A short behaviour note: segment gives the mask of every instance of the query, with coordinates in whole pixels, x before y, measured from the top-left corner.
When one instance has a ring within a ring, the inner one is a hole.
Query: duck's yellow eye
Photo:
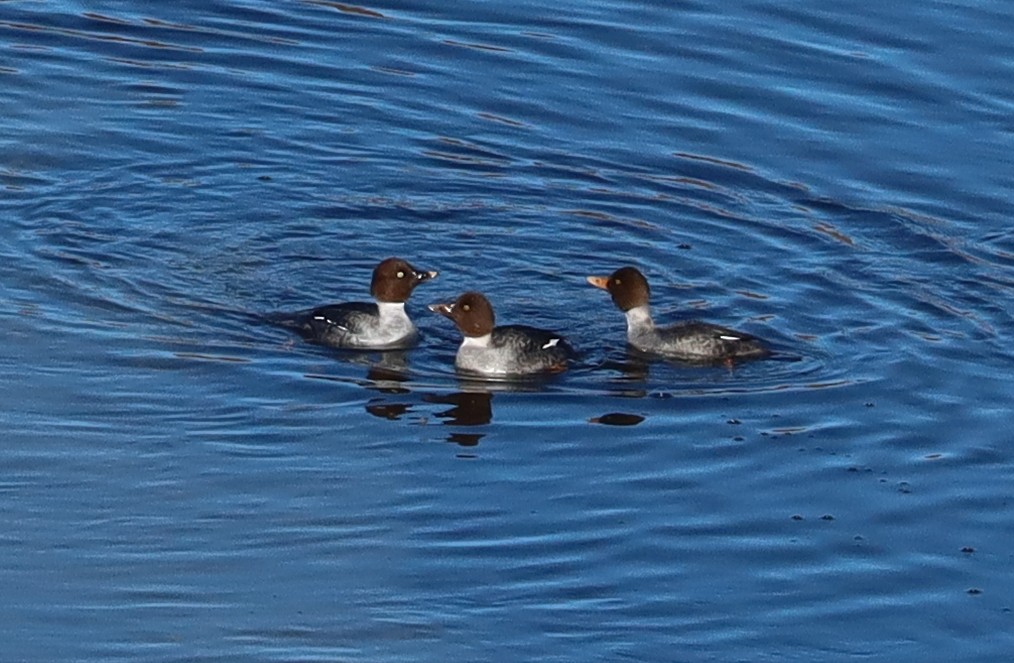
[[[466,304],[465,303],[462,307],[463,310],[467,312],[470,311],[470,305]]]
[[[401,271],[397,272],[397,278],[401,279],[404,278],[405,274],[405,272],[404,271]]]

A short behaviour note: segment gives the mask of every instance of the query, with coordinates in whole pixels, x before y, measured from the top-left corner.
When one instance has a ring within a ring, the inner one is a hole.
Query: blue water
[[[2,660],[543,661],[1008,660],[1014,648],[1014,452],[1011,433],[1014,246],[1009,200],[1014,182],[1014,6],[1007,2],[761,2],[399,3],[267,2],[87,3],[0,1],[0,573]],[[583,278],[636,262],[652,281],[654,312],[662,322],[692,315],[760,335],[800,359],[714,367],[642,362],[625,351],[623,316]],[[442,273],[408,302],[423,339],[412,352],[344,354],[309,344],[263,321],[266,314],[367,297],[371,267],[390,254]],[[500,320],[562,331],[582,353],[570,373],[538,384],[489,386],[459,379],[452,367],[458,334],[424,306],[472,288],[486,292]]]

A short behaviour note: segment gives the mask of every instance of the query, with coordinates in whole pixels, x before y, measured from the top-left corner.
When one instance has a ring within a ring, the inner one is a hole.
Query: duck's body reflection
[[[389,351],[385,352],[359,354],[353,359],[354,363],[365,363],[368,367],[363,387],[387,395],[406,395],[412,392],[407,386],[409,378],[408,352],[402,351]],[[390,420],[398,420],[411,411],[414,404],[405,402],[397,402],[385,397],[377,397],[369,400],[365,406],[366,411],[373,416]]]
[[[413,395],[416,389],[410,387],[411,379],[408,352],[393,351],[376,353],[358,353],[343,357],[350,362],[368,366],[365,378],[359,384],[379,395],[368,400],[364,407],[369,415],[392,421],[413,418],[422,426],[435,420],[453,429],[444,437],[449,442],[468,447],[476,446],[489,432],[483,428],[493,421],[493,400],[497,393],[530,393],[542,391],[551,377],[530,377],[514,379],[490,379],[478,377],[469,372],[457,371],[457,391]],[[645,397],[643,386],[649,374],[651,361],[640,353],[628,352],[624,357],[605,362],[604,366],[619,372],[619,380],[630,385],[623,394],[633,397]],[[618,425],[617,415],[611,414],[592,422]],[[424,405],[450,406],[435,411]],[[623,420],[622,424],[629,425],[637,422]]]
[[[494,416],[493,407],[494,396],[500,393],[534,393],[543,391],[553,376],[533,376],[511,379],[495,379],[478,377],[469,372],[457,371],[457,391],[439,392],[420,388],[420,383],[413,378],[408,351],[388,351],[384,352],[343,353],[342,359],[349,363],[367,367],[362,379],[342,380],[355,382],[376,394],[363,405],[366,412],[372,416],[390,421],[404,420],[423,426],[434,423],[449,427],[445,440],[466,447],[476,446],[487,435]],[[648,397],[646,386],[656,358],[628,347],[623,354],[614,353],[598,367],[614,372],[613,382],[622,385],[620,391],[610,390],[612,394],[632,398]],[[622,412],[610,412],[590,419],[588,423],[621,426],[637,425],[645,419],[642,415]],[[333,377],[315,376],[325,379],[339,379]],[[447,406],[436,410],[433,406]]]
[[[464,446],[475,446],[486,435],[485,431],[474,429],[490,424],[493,419],[493,399],[497,392],[532,392],[541,390],[545,380],[481,380],[463,373],[458,376],[458,391],[439,393],[422,393],[413,398],[406,353],[381,353],[359,359],[370,366],[362,386],[379,394],[365,404],[366,411],[373,416],[389,420],[399,420],[414,414],[423,426],[432,419],[440,421],[442,425],[473,430],[455,430],[447,434],[446,440]],[[423,404],[449,406],[427,415],[420,411]]]
[[[435,412],[432,416],[445,425],[460,427],[474,427],[489,424],[493,419],[492,408],[493,393],[486,391],[464,391],[441,394],[421,394],[422,403],[444,405],[450,405],[450,408]],[[405,416],[416,411],[418,403],[406,402],[401,399],[393,400],[388,395],[403,395],[411,393],[410,389],[400,386],[396,389],[371,387],[386,395],[370,399],[365,405],[366,412],[376,417],[391,420],[400,420]],[[449,434],[447,440],[466,446],[475,446],[486,433],[457,431]],[[419,417],[422,424],[428,420],[424,417]]]
[[[378,392],[378,396],[369,399],[363,406],[367,413],[378,418],[394,421],[418,412],[420,403],[452,405],[448,408],[432,415],[446,425],[471,427],[489,424],[492,419],[492,389],[485,387],[482,382],[462,381],[462,391],[441,394],[423,393],[420,398],[411,398],[409,355],[403,351],[388,351],[384,352],[344,353],[342,359],[352,364],[365,365],[367,369],[364,379],[358,382],[368,390]],[[485,433],[455,431],[449,434],[447,440],[466,446],[475,446]],[[417,419],[424,424],[429,420],[426,416],[419,414]],[[335,379],[324,376],[312,376],[324,379]]]
[[[438,412],[433,416],[441,419],[444,425],[468,427],[483,426],[490,423],[493,417],[492,405],[493,395],[490,391],[462,391],[438,395],[434,394],[424,395],[424,401],[430,403],[452,405],[449,409]],[[467,431],[455,431],[448,434],[446,440],[463,446],[476,446],[485,435],[485,432]]]
[[[489,392],[475,391],[467,392],[453,392],[441,395],[432,394],[423,396],[424,401],[430,403],[452,405],[449,409],[435,413],[436,417],[441,419],[445,425],[468,426],[478,426],[490,423],[493,417],[492,408],[493,394]]]
[[[409,379],[409,370],[408,353],[403,351],[392,351],[388,352],[376,353],[377,359],[368,362],[369,367],[366,376],[369,388],[384,393],[400,394],[401,393],[411,393],[405,384]]]

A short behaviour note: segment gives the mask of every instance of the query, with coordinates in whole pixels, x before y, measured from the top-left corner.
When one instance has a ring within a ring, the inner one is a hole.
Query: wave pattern
[[[1007,551],[1014,536],[1006,511],[1012,458],[1005,431],[1010,378],[1014,246],[1008,220],[1012,48],[1008,3],[933,5],[915,14],[898,5],[799,3],[713,8],[695,2],[425,5],[219,1],[130,8],[120,3],[0,3],[0,219],[0,315],[7,334],[0,354],[5,512],[0,578],[11,659],[153,657],[160,659],[326,660],[737,660],[856,657],[1001,659],[1012,649]],[[408,303],[424,341],[410,353],[342,354],[307,345],[265,322],[265,314],[367,296],[370,271],[378,258],[396,254],[442,273]],[[623,318],[583,276],[636,262],[649,277],[658,319],[703,318],[757,333],[794,359],[713,368],[644,361],[625,349]],[[452,370],[457,334],[423,305],[474,287],[486,291],[503,323],[527,323],[563,331],[582,353],[570,373],[545,382],[488,384],[463,379]]]

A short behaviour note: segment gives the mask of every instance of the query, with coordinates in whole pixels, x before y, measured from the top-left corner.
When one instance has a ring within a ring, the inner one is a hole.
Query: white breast
[[[416,329],[406,312],[404,302],[395,303],[387,302],[378,302],[379,320],[377,325],[365,330],[357,336],[357,341],[361,344],[375,347],[395,344],[405,340],[415,335]]]
[[[480,337],[464,337],[457,354],[455,364],[459,369],[491,375],[505,375],[516,372],[510,354],[501,348],[490,348],[491,334]]]

